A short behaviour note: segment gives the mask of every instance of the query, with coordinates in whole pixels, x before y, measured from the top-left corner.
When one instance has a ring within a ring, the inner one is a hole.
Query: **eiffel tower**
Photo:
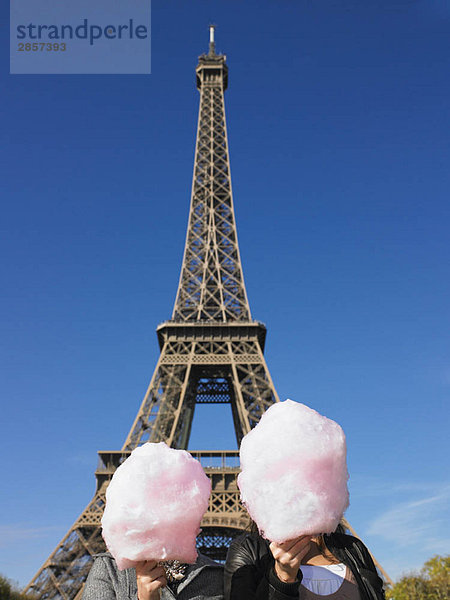
[[[182,267],[172,319],[156,327],[161,353],[149,386],[135,420],[120,451],[99,451],[99,463],[96,472],[97,487],[94,497],[24,591],[41,599],[80,600],[83,586],[92,564],[94,555],[105,550],[100,523],[105,503],[105,492],[114,471],[130,454],[133,449],[146,442],[166,442],[170,447],[187,449],[195,406],[199,403],[230,403],[238,443],[257,422],[268,407],[279,400],[263,355],[266,333],[265,325],[252,319],[244,283],[238,245],[233,205],[224,99],[228,83],[228,69],[225,56],[215,52],[214,26],[210,26],[209,52],[200,56],[196,72],[197,89],[201,92],[189,220]],[[199,550],[215,559],[224,560],[229,542],[249,524],[249,518],[240,503],[236,480],[239,470],[239,453],[235,451],[193,451],[192,455],[200,461],[212,483],[212,492],[208,509],[202,521],[202,531],[197,540]],[[385,579],[390,580],[378,564]]]

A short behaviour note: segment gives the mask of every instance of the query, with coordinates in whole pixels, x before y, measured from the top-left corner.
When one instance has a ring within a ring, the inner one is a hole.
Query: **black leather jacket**
[[[269,543],[257,534],[244,534],[233,541],[228,551],[225,568],[225,600],[289,600],[293,598],[299,598],[299,588],[302,574],[299,570],[298,581],[293,583],[283,583],[277,577],[273,569],[274,561],[269,548]],[[367,549],[359,539],[342,533],[334,533],[325,536],[325,543],[332,554],[350,568],[358,585],[361,600],[384,600],[383,581],[378,575],[372,559]]]

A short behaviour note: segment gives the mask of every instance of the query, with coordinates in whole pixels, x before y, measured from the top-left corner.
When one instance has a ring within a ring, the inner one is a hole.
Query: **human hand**
[[[138,600],[159,600],[160,596],[159,590],[167,585],[167,581],[163,567],[159,565],[157,561],[142,561],[137,564],[135,568],[136,572],[138,593]]]
[[[307,554],[310,548],[310,544],[312,536],[308,535],[278,544],[273,541],[270,545],[270,549],[275,560],[274,570],[278,578],[285,583],[292,583],[296,580],[301,561]]]

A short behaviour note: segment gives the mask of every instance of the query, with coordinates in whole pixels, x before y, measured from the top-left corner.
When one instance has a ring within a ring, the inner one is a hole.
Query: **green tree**
[[[446,556],[434,556],[426,562],[420,572],[407,575],[403,577],[387,591],[387,596],[388,600],[450,600],[450,555]]]
[[[0,600],[8,600],[10,597],[11,590],[11,586],[8,580],[0,575]]]
[[[4,576],[0,575],[0,600],[36,600],[36,599],[24,594],[15,587],[11,581]]]

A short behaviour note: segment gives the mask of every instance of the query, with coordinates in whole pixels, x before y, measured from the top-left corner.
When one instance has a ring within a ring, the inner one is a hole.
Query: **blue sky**
[[[8,40],[2,35],[0,162],[2,169],[1,270],[1,373],[2,423],[0,441],[4,490],[0,497],[0,572],[26,585],[93,496],[97,450],[120,450],[142,400],[158,356],[155,326],[170,317],[177,287],[188,215],[198,103],[194,72],[198,55],[207,49],[207,23],[217,22],[217,48],[226,53],[231,75],[226,100],[235,206],[241,254],[252,315],[268,325],[266,359],[280,397],[301,401],[342,424],[348,438],[351,504],[346,516],[392,578],[418,566],[435,553],[449,553],[448,402],[450,389],[449,316],[449,57],[450,6],[443,0],[245,0],[154,0],[152,7],[152,74],[147,76],[9,76]],[[190,449],[235,448],[230,414],[221,407],[202,406],[196,413]],[[8,13],[2,4],[3,31],[8,29]]]

